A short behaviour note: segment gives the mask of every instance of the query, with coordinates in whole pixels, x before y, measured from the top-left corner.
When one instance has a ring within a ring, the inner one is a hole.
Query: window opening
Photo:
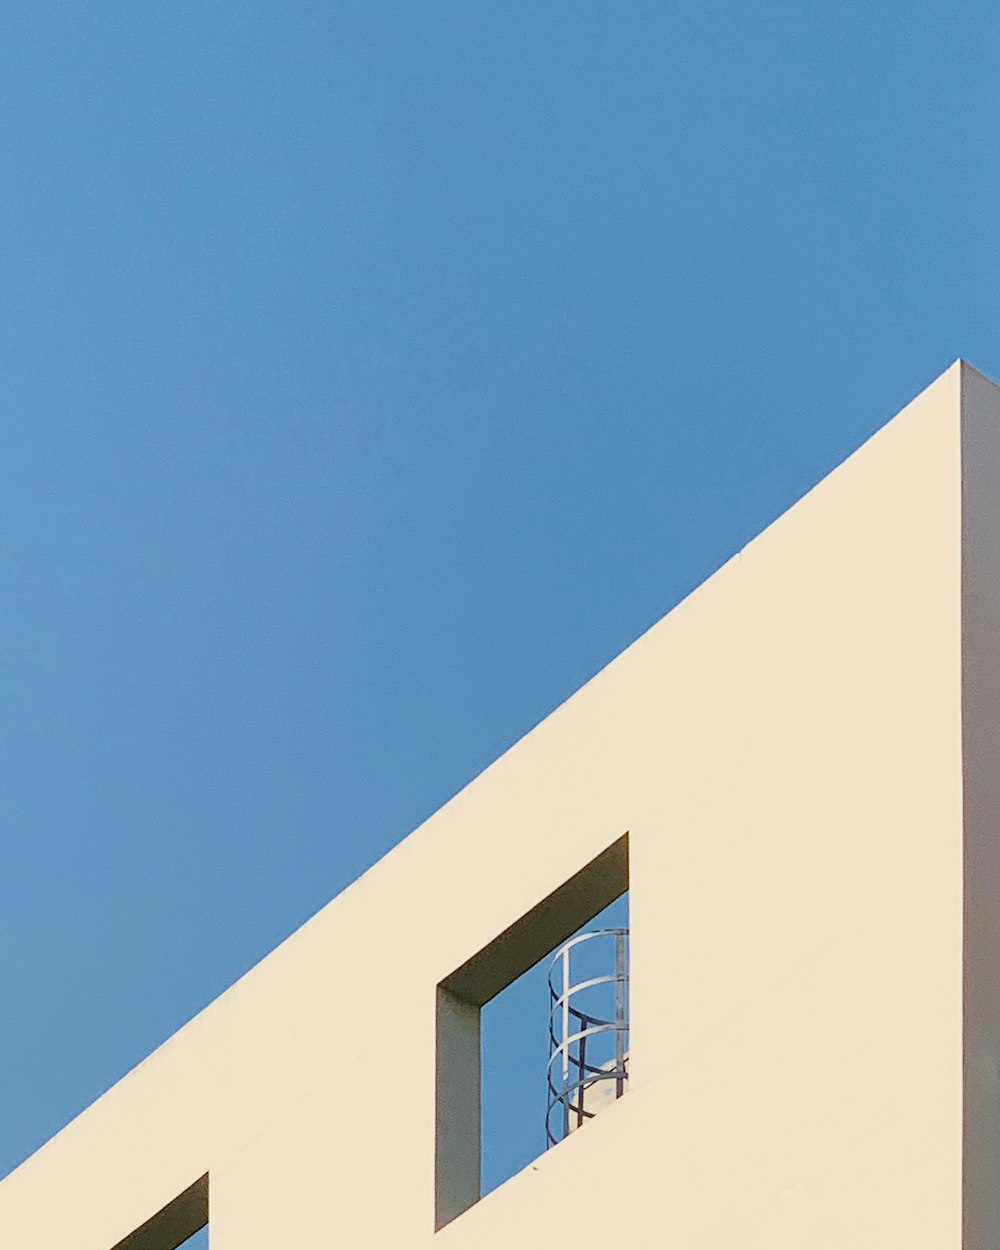
[[[553,1035],[563,1037],[563,1015],[552,999],[552,985],[561,986],[562,950],[568,947],[571,978],[570,1008],[600,1018],[615,1016],[615,987],[600,983],[583,990],[578,984],[603,975],[609,961],[613,975],[615,966],[614,938],[585,938],[588,933],[628,929],[628,894],[611,904],[485,1006],[482,1011],[481,1038],[481,1191],[485,1196],[565,1136],[565,1118],[548,1087],[550,1082],[576,1106],[580,1100],[571,1084],[577,1073],[577,1056],[589,1067],[597,1067],[616,1057],[615,1045],[602,1033],[583,1038],[583,1055],[570,1014],[570,1045],[567,1049],[570,1084],[563,1085],[562,1058],[553,1051]],[[582,1092],[583,1120],[589,1120],[618,1095],[600,1088],[615,1076],[613,1072],[606,1078],[589,1073]],[[569,1133],[578,1128],[576,1109],[570,1109]],[[627,1035],[623,1041],[627,1069]]]
[[[439,1229],[565,1136],[565,1115],[551,1109],[548,1098],[569,1100],[569,1115],[585,1122],[627,1088],[627,938],[623,953],[625,964],[621,979],[616,970],[616,940],[611,940],[611,974],[587,971],[608,939],[574,940],[593,930],[628,930],[628,836],[623,836],[437,986],[437,1093],[435,1177],[435,1221]],[[549,980],[550,961],[570,941],[569,1024],[576,1020],[573,1011],[601,1023],[587,1024],[587,1039],[548,1026],[553,1005]],[[555,1065],[561,1074],[564,1054],[568,1073],[579,1072],[578,1089],[554,1080],[555,1095],[548,1094],[551,1046],[561,1046]],[[611,994],[611,1015],[601,1015],[600,991]],[[620,1013],[615,1003],[618,993],[624,995]],[[617,1066],[606,1072],[600,1066],[610,1061]],[[547,1130],[547,1115],[552,1123],[552,1141]],[[626,1027],[617,1027],[620,1014]]]
[[[205,1174],[133,1232],[116,1244],[113,1250],[206,1250],[208,1246],[209,1191],[209,1176]]]
[[[629,932],[627,924],[617,927],[589,927],[563,944],[549,962],[548,977],[549,1003],[549,1053],[547,1080],[546,1147],[554,1146],[624,1093],[628,1076],[628,954]]]
[[[204,1228],[197,1232],[180,1246],[178,1250],[208,1250],[209,1246],[209,1230],[207,1224]]]

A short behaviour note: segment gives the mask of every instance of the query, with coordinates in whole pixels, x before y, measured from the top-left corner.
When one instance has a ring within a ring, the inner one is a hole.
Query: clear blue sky
[[[8,0],[0,9],[0,374],[3,389],[0,509],[0,745],[0,1175],[8,1171],[363,870],[682,597],[960,354],[1000,375],[1000,5],[989,2],[514,4],[61,4]]]

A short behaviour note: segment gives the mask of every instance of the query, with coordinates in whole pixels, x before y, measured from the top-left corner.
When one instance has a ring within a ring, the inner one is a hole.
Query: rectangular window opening
[[[628,838],[626,834],[437,986],[436,1228],[443,1226],[564,1137],[584,1125],[626,1089],[628,1056]],[[569,949],[552,960],[565,943]]]
[[[195,1233],[180,1246],[179,1250],[208,1250],[209,1244],[209,1230],[207,1224],[202,1229]]]
[[[133,1232],[116,1244],[111,1250],[182,1250],[209,1250],[209,1176],[205,1174]]]

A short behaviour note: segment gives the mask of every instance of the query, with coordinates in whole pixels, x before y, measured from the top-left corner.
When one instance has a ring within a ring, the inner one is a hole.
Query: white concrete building
[[[1000,391],[963,363],[954,366],[817,487],[420,828],[0,1184],[0,1246],[5,1250],[170,1250],[209,1217],[212,1250],[474,1250],[593,1245],[672,1250],[998,1250],[1000,1228]],[[587,1125],[479,1202],[479,1010],[485,1001],[628,886],[630,890],[632,1003],[628,1092]],[[359,931],[382,934],[362,963],[350,957]],[[408,1020],[408,1046],[395,1047],[398,1017]],[[344,1027],[347,1002],[367,1027]],[[614,1187],[614,1201],[580,1201]]]

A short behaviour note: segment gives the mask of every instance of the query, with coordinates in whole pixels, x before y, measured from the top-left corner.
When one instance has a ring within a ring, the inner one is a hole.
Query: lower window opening
[[[209,1211],[209,1178],[206,1173],[133,1232],[117,1243],[113,1250],[207,1250],[209,1244],[208,1233]]]

